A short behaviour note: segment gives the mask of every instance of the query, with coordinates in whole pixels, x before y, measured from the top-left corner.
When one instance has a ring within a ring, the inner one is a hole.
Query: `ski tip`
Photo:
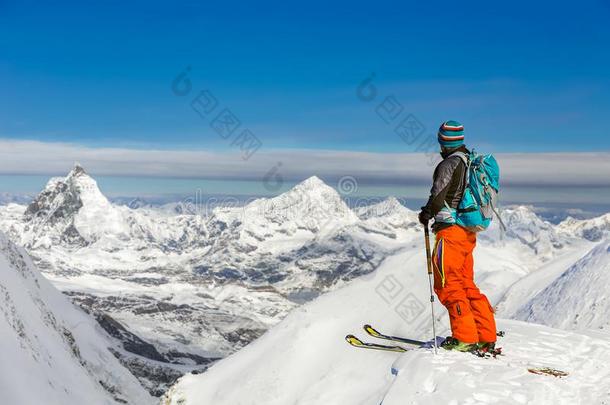
[[[528,368],[528,372],[539,375],[548,375],[560,378],[565,377],[569,375],[569,373],[559,370],[548,367],[540,367],[536,368],[530,367],[532,368]]]
[[[350,344],[356,346],[362,346],[363,344],[363,342],[355,336],[350,334],[349,334],[345,336],[345,340]]]
[[[377,337],[381,336],[381,334],[370,325],[369,324],[365,324],[362,328],[366,331],[365,332],[372,336]]]
[[[362,341],[358,338],[350,334],[345,337],[345,340],[352,346],[359,348],[377,350],[402,353],[408,350],[404,348],[399,346],[382,345],[371,343],[366,343]]]

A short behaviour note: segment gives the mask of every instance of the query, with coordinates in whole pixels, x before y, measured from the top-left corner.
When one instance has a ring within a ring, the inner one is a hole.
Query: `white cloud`
[[[403,184],[430,181],[433,167],[430,163],[430,156],[414,153],[376,153],[324,150],[260,150],[245,162],[239,152],[215,152],[199,150],[149,150],[114,148],[96,148],[64,143],[49,143],[36,141],[0,139],[0,174],[25,174],[58,175],[65,174],[75,162],[80,162],[92,175],[137,176],[220,179],[260,179],[280,162],[279,173],[287,180],[298,180],[314,175],[330,178],[351,175],[363,183]],[[610,186],[610,152],[583,153],[497,153],[496,157],[500,163],[503,183],[513,185],[571,185]]]

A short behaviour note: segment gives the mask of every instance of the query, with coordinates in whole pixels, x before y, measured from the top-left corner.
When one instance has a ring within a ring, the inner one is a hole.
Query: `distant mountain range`
[[[130,205],[114,205],[100,191],[93,179],[78,165],[64,178],[55,178],[27,205],[12,203],[0,206],[0,227],[13,242],[25,248],[48,279],[75,302],[96,317],[101,325],[122,347],[116,354],[152,394],[159,395],[179,376],[190,370],[204,370],[217,360],[240,349],[280,321],[293,309],[325,292],[339,288],[356,278],[372,274],[384,260],[406,250],[422,251],[422,229],[415,214],[392,197],[372,205],[349,207],[335,190],[314,176],[275,198],[261,198],[239,207],[218,206],[204,214],[190,203],[155,208],[139,201]],[[515,207],[501,212],[509,230],[504,233],[494,224],[490,230],[480,235],[477,256],[487,268],[480,281],[495,302],[500,302],[510,286],[544,266],[570,254],[581,257],[610,230],[609,216],[586,220],[569,219],[556,226],[539,218],[530,207]]]
[[[83,168],[77,165],[65,178],[52,178],[43,191],[27,206],[12,203],[0,208],[0,227],[17,243],[27,249],[46,276],[77,303],[104,321],[103,313],[115,320],[101,323],[113,336],[121,338],[126,349],[139,357],[121,359],[134,369],[151,392],[158,394],[158,386],[171,382],[178,370],[204,369],[214,360],[232,353],[259,336],[299,304],[375,269],[381,261],[417,232],[416,215],[393,199],[355,212],[347,207],[335,190],[313,177],[277,198],[257,200],[243,207],[217,207],[207,216],[192,214],[189,210],[143,207],[133,208],[111,204]],[[154,373],[143,372],[142,361],[155,362]]]

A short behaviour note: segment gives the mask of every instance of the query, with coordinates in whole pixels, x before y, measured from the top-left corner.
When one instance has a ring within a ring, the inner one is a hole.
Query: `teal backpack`
[[[499,184],[499,165],[492,154],[482,155],[476,154],[473,150],[468,157],[465,153],[457,152],[456,154],[465,162],[467,169],[465,190],[461,201],[455,214],[455,223],[473,232],[478,232],[488,228],[492,220],[493,214],[496,214],[502,228],[507,229],[497,211],[497,204],[500,185]]]

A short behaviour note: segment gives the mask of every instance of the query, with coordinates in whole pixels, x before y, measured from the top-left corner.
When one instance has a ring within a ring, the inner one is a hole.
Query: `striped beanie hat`
[[[448,148],[455,148],[463,145],[464,141],[464,129],[463,125],[456,121],[450,120],[443,123],[440,127],[438,133],[438,141],[441,146]]]

